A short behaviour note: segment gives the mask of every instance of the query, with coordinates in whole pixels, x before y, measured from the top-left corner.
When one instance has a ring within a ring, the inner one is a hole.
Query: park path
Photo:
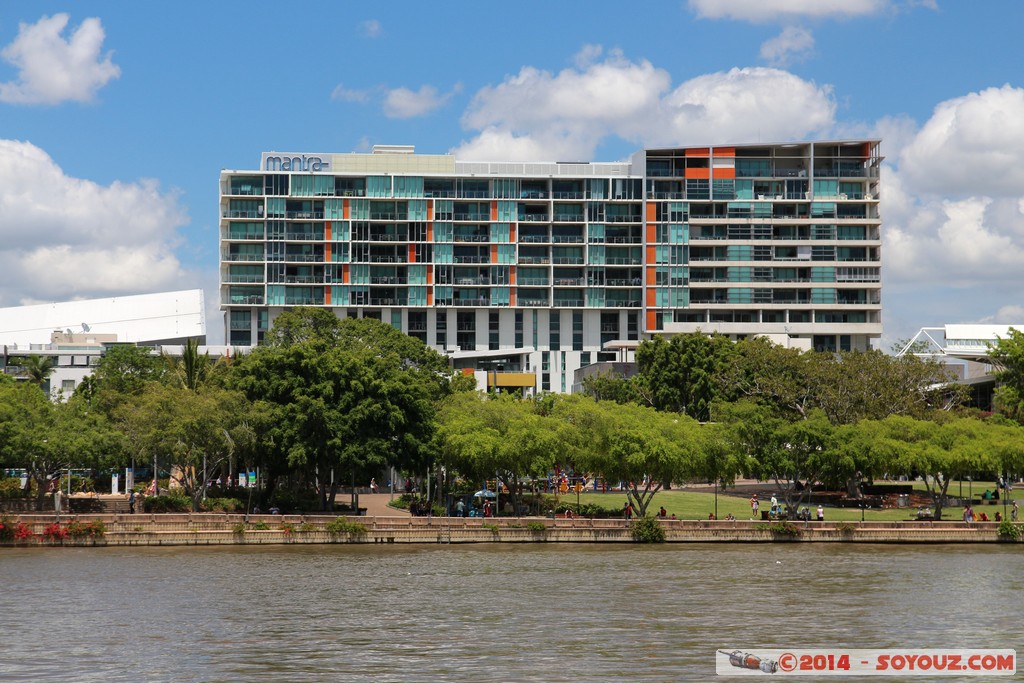
[[[359,507],[366,507],[366,516],[409,516],[408,511],[389,507],[388,503],[391,499],[391,494],[383,492],[378,494],[366,493],[359,493]],[[396,492],[395,497],[399,496]]]

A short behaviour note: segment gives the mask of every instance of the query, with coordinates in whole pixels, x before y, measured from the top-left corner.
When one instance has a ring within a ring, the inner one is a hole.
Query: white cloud
[[[67,100],[85,102],[91,101],[97,91],[111,80],[120,77],[120,68],[112,62],[110,51],[101,57],[100,53],[105,34],[99,19],[88,18],[65,40],[62,36],[70,17],[62,12],[51,17],[44,16],[35,24],[20,24],[18,37],[0,52],[0,56],[19,70],[18,80],[0,84],[0,101],[18,104],[57,104]]]
[[[364,21],[359,25],[364,35],[370,38],[376,38],[380,36],[382,32],[382,27],[380,21],[374,19]]]
[[[404,87],[388,90],[384,98],[383,109],[386,117],[396,119],[405,119],[423,116],[441,107],[451,98],[453,94],[462,88],[458,84],[451,92],[442,94],[432,85],[423,85],[416,92]]]
[[[954,195],[1021,196],[1024,192],[1024,89],[1007,85],[1000,88],[991,88],[940,103],[915,138],[901,153],[900,168],[919,191]]]
[[[760,57],[771,65],[782,66],[806,58],[814,48],[815,42],[811,32],[804,28],[795,26],[786,26],[779,35],[763,43],[760,50]]]
[[[155,181],[115,182],[105,187],[88,180],[70,177],[41,149],[27,142],[0,139],[0,305],[9,306],[29,301],[60,301],[117,294],[159,291],[192,285],[173,252],[178,240],[176,229],[188,221],[175,193],[161,193]]]
[[[366,103],[370,101],[370,92],[363,90],[346,89],[341,83],[332,90],[331,100],[339,100],[360,103]]]
[[[787,22],[796,17],[821,18],[866,16],[880,13],[890,6],[889,0],[689,0],[689,6],[699,17],[711,19],[729,19],[756,22]]]
[[[466,129],[480,131],[476,138],[464,142],[453,153],[461,159],[507,159],[590,160],[603,139],[614,135],[639,147],[649,146],[767,140],[780,141],[801,138],[831,127],[835,109],[830,87],[821,87],[787,72],[768,68],[744,68],[692,78],[671,90],[671,75],[647,61],[632,62],[613,51],[604,61],[553,73],[526,66],[499,85],[482,88],[474,97],[461,122]],[[535,150],[542,150],[542,156],[526,157]],[[594,55],[592,46],[585,51]]]
[[[603,52],[603,46],[596,44],[586,44],[578,51],[573,60],[576,66],[580,69],[584,69],[597,61]]]

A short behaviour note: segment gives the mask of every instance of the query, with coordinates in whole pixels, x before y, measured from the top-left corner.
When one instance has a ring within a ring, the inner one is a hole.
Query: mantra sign
[[[331,167],[330,155],[285,154],[271,153],[262,153],[260,168],[265,171],[317,172],[330,171]]]

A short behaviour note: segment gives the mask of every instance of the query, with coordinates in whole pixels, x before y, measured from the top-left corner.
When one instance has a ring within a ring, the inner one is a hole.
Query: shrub
[[[317,529],[316,525],[308,522],[304,522],[299,525],[297,530],[301,533],[304,533],[316,531]]]
[[[294,524],[286,522],[282,522],[279,526],[280,531],[282,531],[284,535],[289,536],[295,532],[296,528]]]
[[[546,525],[542,522],[538,521],[529,521],[526,525],[527,529],[536,534],[542,534],[546,533],[547,529]]]
[[[165,495],[153,496],[146,497],[143,501],[143,510],[147,513],[168,513],[191,512],[192,508],[192,502],[189,497],[179,494],[169,494]]]
[[[630,529],[633,540],[638,543],[663,543],[666,539],[666,534],[664,529],[655,517],[649,516],[636,518],[632,523]]]
[[[0,542],[8,542],[13,540],[15,531],[15,526],[6,515],[0,518]]]
[[[499,525],[494,523],[482,523],[481,526],[484,529],[491,531],[493,534],[497,534],[499,530]]]
[[[343,517],[339,517],[325,525],[325,530],[332,534],[347,534],[351,536],[363,536],[368,532],[367,528],[364,524],[356,522],[350,522]]]
[[[852,535],[852,534],[856,528],[856,524],[849,522],[840,522],[835,524],[835,529],[844,535]]]
[[[243,509],[244,505],[238,498],[209,498],[201,503],[201,510],[206,511],[233,513]]]
[[[106,530],[104,522],[98,520],[88,522],[81,522],[75,521],[68,523],[66,530],[68,534],[71,538],[80,538],[89,537],[98,538],[103,536]]]
[[[56,541],[65,539],[69,537],[67,529],[58,523],[52,523],[46,527],[42,533],[43,538],[49,541]]]
[[[796,538],[800,533],[800,528],[795,524],[788,521],[780,521],[768,525],[768,530],[775,536],[781,538]]]
[[[622,513],[622,508],[606,508],[593,503],[581,504],[577,511],[577,505],[574,503],[563,501],[554,508],[555,514],[561,516],[567,511],[571,512],[576,516],[588,518],[614,518],[621,517]]]
[[[25,497],[26,493],[22,487],[20,478],[16,477],[0,478],[0,498],[18,498]]]
[[[1016,524],[1009,520],[1003,520],[999,525],[997,532],[1000,540],[1009,541],[1018,541],[1022,535],[1022,525]]]
[[[253,529],[262,531],[267,530],[270,528],[267,522],[261,520],[254,523],[253,525]]]
[[[246,524],[243,522],[238,522],[232,526],[232,533],[236,535],[244,535],[246,531]]]

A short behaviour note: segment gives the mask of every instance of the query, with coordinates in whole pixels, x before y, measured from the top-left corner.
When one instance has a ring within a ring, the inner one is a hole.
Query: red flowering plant
[[[67,529],[58,523],[52,523],[45,527],[42,533],[43,538],[49,541],[59,541],[68,538],[69,534]]]
[[[28,526],[22,522],[18,522],[14,531],[14,538],[15,542],[22,542],[34,540],[36,536]]]
[[[0,543],[5,542],[22,542],[34,539],[35,535],[25,523],[21,522],[12,522],[6,515],[0,518]]]

